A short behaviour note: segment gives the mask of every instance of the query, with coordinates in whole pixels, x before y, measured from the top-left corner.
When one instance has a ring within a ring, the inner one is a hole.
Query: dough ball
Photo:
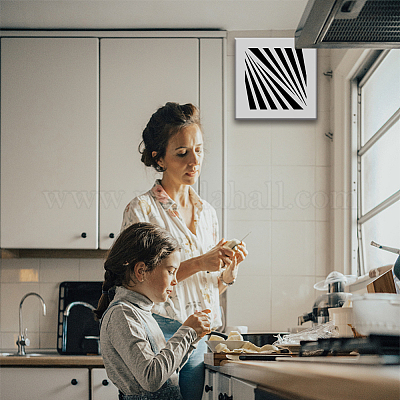
[[[248,350],[252,352],[257,352],[261,351],[260,347],[259,347],[254,344],[250,342],[246,342],[242,347],[243,349]]]
[[[227,345],[223,343],[219,343],[215,348],[215,351],[218,353],[229,353],[230,351],[227,346]]]
[[[237,331],[231,331],[228,336],[227,340],[243,341],[243,338],[241,334]]]
[[[279,348],[275,346],[270,344],[265,344],[267,345],[262,346],[260,350],[260,351],[265,352],[267,351],[272,352],[280,352]]]
[[[210,335],[209,340],[212,341],[223,341],[225,340],[221,337],[217,335]]]

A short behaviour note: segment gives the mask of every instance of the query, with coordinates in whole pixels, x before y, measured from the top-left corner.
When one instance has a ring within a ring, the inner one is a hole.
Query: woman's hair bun
[[[173,102],[167,102],[164,106],[160,107],[151,117],[142,134],[143,139],[139,146],[139,151],[142,155],[141,160],[146,166],[151,166],[159,172],[165,171],[158,163],[161,158],[165,156],[167,146],[170,138],[184,128],[193,124],[197,124],[201,130],[200,115],[198,108],[194,105],[190,103],[181,105]],[[157,154],[153,158],[153,151]]]

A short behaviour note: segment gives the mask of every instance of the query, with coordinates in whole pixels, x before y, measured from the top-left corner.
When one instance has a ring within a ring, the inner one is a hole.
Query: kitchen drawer
[[[89,400],[89,370],[85,368],[21,368],[2,367],[0,370],[0,377],[1,399],[7,400],[12,399],[47,400]]]

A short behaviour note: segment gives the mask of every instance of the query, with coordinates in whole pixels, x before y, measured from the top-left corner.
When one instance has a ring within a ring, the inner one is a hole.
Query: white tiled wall
[[[227,43],[227,128],[228,132],[227,149],[228,158],[227,184],[228,210],[227,237],[240,239],[251,230],[251,235],[245,240],[250,254],[240,269],[237,283],[227,290],[227,326],[247,325],[252,332],[271,331],[283,331],[296,325],[298,316],[311,310],[315,299],[320,294],[313,289],[314,283],[325,278],[331,269],[331,260],[329,208],[326,200],[330,190],[330,141],[324,134],[329,132],[330,110],[330,78],[323,75],[329,68],[330,62],[329,51],[318,50],[318,119],[310,121],[234,120],[234,37],[268,36],[283,37],[293,36],[293,32],[247,32],[229,32]],[[102,259],[43,259],[0,259],[0,348],[13,348],[18,335],[18,313],[20,299],[28,292],[35,291],[44,297],[48,310],[46,318],[41,315],[40,303],[37,298],[30,297],[24,302],[23,319],[33,348],[56,348],[57,331],[58,286],[60,282],[77,280],[84,281],[103,280]],[[306,204],[311,198],[312,204]]]
[[[330,140],[324,135],[329,131],[330,109],[330,78],[322,74],[329,71],[330,60],[329,51],[318,50],[318,119],[311,120],[235,120],[234,109],[234,73],[235,69],[234,42],[235,37],[263,36],[260,32],[229,32],[227,43],[227,120],[228,138],[227,148],[228,158],[227,185],[228,189],[227,236],[239,239],[251,230],[251,235],[245,240],[249,251],[249,256],[240,268],[238,280],[227,292],[227,326],[247,325],[252,332],[273,331],[284,331],[297,325],[297,317],[312,310],[312,306],[319,293],[313,287],[314,283],[324,279],[331,270],[330,257],[330,218],[328,201],[330,189]],[[265,36],[276,37],[293,37],[293,32],[267,32]]]
[[[23,327],[28,329],[27,336],[31,340],[30,348],[48,348],[55,349],[57,345],[57,329],[58,307],[59,284],[64,281],[102,281],[104,272],[102,259],[79,259],[75,258],[67,259],[36,258],[32,259],[0,259],[0,348],[5,349],[16,348],[16,342],[19,332],[19,305],[23,296],[30,292],[35,292],[41,295],[46,304],[47,312],[43,317],[40,300],[34,296],[30,296],[25,299],[22,310],[23,322]]]

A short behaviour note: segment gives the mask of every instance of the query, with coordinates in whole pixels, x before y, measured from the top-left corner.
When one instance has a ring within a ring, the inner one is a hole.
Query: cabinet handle
[[[106,379],[105,378],[102,382],[103,387],[104,386],[108,386],[109,384],[108,380]]]
[[[213,391],[213,387],[206,384],[205,387],[205,391],[206,393],[210,391]]]
[[[113,239],[115,237],[114,233],[110,233],[109,236],[109,238]]]
[[[224,395],[226,400],[233,400],[233,395],[229,396],[226,394]]]
[[[219,393],[218,398],[218,400],[224,400],[224,395],[221,393]]]
[[[74,377],[71,381],[71,384],[75,386],[76,385],[78,384],[77,378],[76,380]]]
[[[84,231],[81,235],[82,238],[86,238],[87,237],[87,233],[85,232]]]

